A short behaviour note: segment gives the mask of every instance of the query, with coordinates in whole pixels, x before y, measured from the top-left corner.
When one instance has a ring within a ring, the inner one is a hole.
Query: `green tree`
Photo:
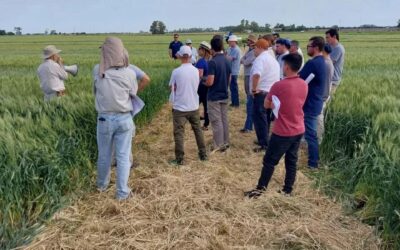
[[[397,26],[399,29],[400,27],[400,18],[397,23],[398,23]]]
[[[166,25],[161,21],[153,21],[152,25],[151,23],[150,32],[153,34],[164,34],[166,30]]]
[[[0,30],[0,35],[6,35],[6,31],[4,30]]]

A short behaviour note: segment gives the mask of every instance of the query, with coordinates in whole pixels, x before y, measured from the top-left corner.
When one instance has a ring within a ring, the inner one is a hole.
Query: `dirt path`
[[[238,131],[243,126],[245,105],[241,104],[240,109],[233,109],[229,111],[231,137],[231,149],[224,153],[216,153],[210,156],[208,162],[200,162],[197,158],[194,136],[188,125],[186,133],[186,165],[179,168],[169,165],[167,161],[174,157],[171,112],[167,104],[149,126],[140,130],[135,140],[134,156],[139,160],[140,166],[131,173],[130,183],[134,190],[134,199],[120,203],[114,200],[114,185],[105,193],[92,193],[54,216],[46,229],[28,249],[339,249],[378,249],[379,240],[374,236],[372,228],[351,217],[344,215],[340,205],[327,198],[312,186],[313,182],[301,173],[305,166],[300,166],[294,192],[294,197],[283,197],[276,192],[283,184],[284,168],[281,161],[270,184],[268,192],[257,200],[251,200],[243,198],[243,192],[255,186],[259,176],[263,154],[252,153],[254,133],[241,135]],[[206,131],[205,136],[209,145],[212,140],[212,131]]]

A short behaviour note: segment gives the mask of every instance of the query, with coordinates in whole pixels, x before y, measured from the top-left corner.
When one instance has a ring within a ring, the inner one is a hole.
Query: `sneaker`
[[[245,133],[251,133],[252,131],[253,130],[243,129],[245,128],[242,129],[238,132]]]
[[[282,195],[286,197],[291,197],[292,195],[292,194],[287,192],[282,189],[280,190],[277,191],[277,192]]]
[[[183,160],[181,159],[176,159],[169,161],[169,164],[177,166],[179,166],[183,165]]]
[[[205,117],[201,116],[200,115],[200,120],[205,120]]]
[[[253,141],[253,145],[254,144],[259,146],[260,145],[257,139]]]
[[[127,201],[133,198],[133,194],[131,191],[127,196],[123,198],[119,197],[115,198],[118,199],[116,200],[120,202]]]
[[[204,131],[208,131],[209,130],[207,126],[203,126],[200,128]]]
[[[230,104],[229,106],[235,108],[239,108],[239,105]]]
[[[265,189],[263,188],[257,188],[246,192],[244,192],[244,196],[249,198],[252,199],[256,199],[264,193]]]
[[[207,155],[199,155],[200,162],[201,161],[207,161],[208,159]]]
[[[261,152],[265,152],[267,150],[267,146],[260,146],[255,148],[254,147],[253,152],[257,153]]]
[[[318,167],[308,166],[308,170],[314,171],[318,171],[320,169]]]

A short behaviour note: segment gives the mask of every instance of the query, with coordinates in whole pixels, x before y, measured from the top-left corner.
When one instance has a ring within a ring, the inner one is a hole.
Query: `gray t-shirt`
[[[232,48],[233,47],[228,48],[227,53],[227,55],[231,57],[232,58],[231,63],[231,74],[235,76],[235,75],[239,75],[240,67],[241,51],[238,45],[234,47]]]
[[[143,78],[145,74],[145,72],[143,71],[138,67],[132,64],[131,64],[127,67],[130,69],[134,71],[135,72],[137,81],[140,82]]]
[[[255,59],[256,58],[254,53],[254,49],[249,49],[241,59],[240,63],[241,62],[243,64],[244,68],[244,75],[246,76],[250,76],[250,73],[253,62]]]
[[[333,84],[338,85],[339,85],[342,75],[342,74],[344,63],[345,50],[342,44],[339,43],[335,46],[331,46],[332,48],[332,52],[330,53],[330,57],[332,60],[334,67],[334,73],[332,81],[333,81]]]
[[[332,60],[331,61],[330,57],[326,57],[325,59],[324,57],[326,69],[326,78],[324,82],[325,85],[323,95],[323,101],[325,102],[329,98],[332,81],[333,74],[334,72],[334,68]]]

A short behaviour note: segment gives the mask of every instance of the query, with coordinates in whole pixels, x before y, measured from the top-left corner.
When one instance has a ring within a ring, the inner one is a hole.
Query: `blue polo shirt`
[[[324,58],[323,56],[317,56],[307,61],[307,62],[299,73],[300,77],[304,80],[312,73],[316,76],[313,79],[308,85],[308,93],[306,101],[303,108],[305,115],[317,116],[321,114],[323,105],[323,98],[325,86],[324,82],[326,78],[326,70]]]
[[[218,53],[208,62],[208,75],[214,75],[214,80],[213,85],[209,88],[208,92],[207,99],[211,101],[217,101],[224,100],[228,99],[228,86],[229,78],[231,74],[231,70],[230,63],[227,59],[224,54]]]
[[[174,58],[176,59],[176,57],[177,59],[176,54],[179,50],[182,45],[183,45],[182,42],[178,41],[174,42],[176,41],[172,41],[169,46],[170,47],[168,48],[172,50],[172,54],[173,58]]]

